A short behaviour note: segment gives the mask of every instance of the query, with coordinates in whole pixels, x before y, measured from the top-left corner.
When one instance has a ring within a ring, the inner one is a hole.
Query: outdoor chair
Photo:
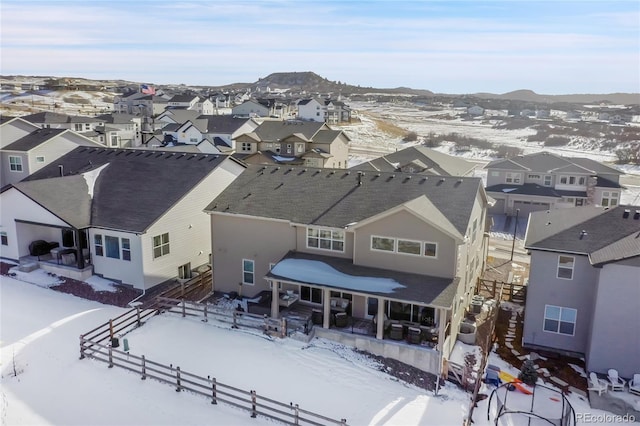
[[[402,324],[391,324],[390,335],[389,334],[390,339],[397,340],[402,340],[403,338],[403,328]]]
[[[348,317],[346,313],[347,312],[340,312],[336,314],[335,315],[335,326],[341,328],[345,328],[348,324]]]
[[[618,371],[614,369],[609,369],[608,372],[609,386],[612,391],[623,391],[626,383],[626,381],[618,376]]]
[[[591,372],[589,375],[589,386],[586,390],[591,390],[598,393],[598,395],[602,395],[602,393],[606,393],[608,388],[608,382],[604,380],[598,378],[595,372]]]
[[[629,383],[629,392],[638,395],[640,395],[640,374],[634,374],[633,378],[632,379]]]
[[[413,327],[409,327],[408,330],[407,339],[409,343],[416,344],[420,344],[422,336],[421,335],[421,330],[418,328]]]

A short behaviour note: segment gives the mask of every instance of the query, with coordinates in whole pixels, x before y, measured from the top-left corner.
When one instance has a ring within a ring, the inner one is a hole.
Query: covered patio
[[[291,316],[300,319],[309,318],[316,329],[329,330],[336,333],[356,335],[395,344],[415,346],[419,348],[441,353],[450,345],[444,345],[450,333],[451,312],[458,284],[458,278],[450,279],[355,265],[350,259],[322,256],[291,251],[277,263],[266,276],[272,288],[271,317]],[[282,298],[295,301],[289,305]]]

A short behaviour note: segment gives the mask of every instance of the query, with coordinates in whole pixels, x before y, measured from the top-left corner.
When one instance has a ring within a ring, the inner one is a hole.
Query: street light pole
[[[516,238],[518,223],[519,209],[516,209],[515,223],[514,230],[512,246],[510,261],[513,261],[513,259],[515,247]]]

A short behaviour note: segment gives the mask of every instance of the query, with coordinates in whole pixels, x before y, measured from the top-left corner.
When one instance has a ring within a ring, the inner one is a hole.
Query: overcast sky
[[[1,22],[1,74],[46,75],[127,80],[156,84],[180,83],[213,86],[241,82],[253,82],[274,72],[312,71],[328,79],[366,87],[389,88],[402,86],[455,94],[482,92],[502,93],[527,88],[542,94],[640,92],[640,1],[489,1],[312,1],[163,1],[109,0],[58,1],[0,0]]]

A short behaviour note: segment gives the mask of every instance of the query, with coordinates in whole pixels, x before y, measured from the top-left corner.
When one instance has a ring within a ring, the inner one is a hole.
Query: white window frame
[[[438,245],[436,242],[428,241],[415,240],[403,238],[397,238],[385,236],[377,235],[371,235],[370,240],[370,249],[375,252],[390,253],[411,256],[420,257],[437,258]],[[420,254],[399,251],[399,242],[401,241],[411,242],[420,244]],[[374,247],[374,241],[378,239],[383,240],[388,240],[392,241],[393,246],[392,250],[383,249]],[[427,254],[426,245],[428,244],[434,246],[435,252],[433,256]]]
[[[37,156],[35,157],[36,163],[45,163],[45,156]]]
[[[104,256],[110,258],[119,260],[121,258],[120,247],[120,239],[117,237],[109,235],[105,235],[104,238]],[[117,246],[115,248],[114,256],[110,256],[109,253],[109,247],[113,247],[109,245],[109,243],[113,243],[114,241]]]
[[[8,237],[7,232],[3,231],[0,231],[0,245],[8,246]]]
[[[610,191],[603,191],[601,199],[601,206],[606,207],[613,207],[618,205],[619,203],[619,194],[618,192]],[[606,205],[605,203],[606,200]]]
[[[111,135],[110,138],[110,147],[118,147],[119,145],[119,139],[117,135]]]
[[[574,308],[563,307],[554,305],[545,305],[543,320],[543,326],[542,328],[544,332],[562,335],[567,336],[575,336],[575,332],[577,323],[577,314],[578,310]],[[573,324],[572,334],[561,332],[561,327],[562,323]],[[563,311],[573,311],[573,315],[574,317],[573,321],[563,321]],[[550,317],[547,312],[548,308],[552,308],[559,309],[559,318],[554,318]],[[547,320],[556,321],[558,323],[555,331],[553,330],[547,329]]]
[[[396,239],[394,238],[376,235],[371,235],[370,247],[372,251],[376,251],[390,253],[395,253],[396,251]],[[392,246],[391,250],[389,250],[381,248],[374,247],[374,240],[388,240],[392,241]]]
[[[240,151],[243,152],[249,152],[252,150],[252,146],[251,142],[241,142],[240,147]]]
[[[505,182],[508,183],[512,183],[519,184],[521,181],[521,173],[509,172],[510,173],[506,173]]]
[[[131,243],[129,238],[121,238],[121,259],[125,261],[131,261]]]
[[[556,278],[566,280],[573,280],[574,273],[575,267],[575,256],[563,255],[559,255],[558,258],[558,262],[557,269]],[[563,258],[568,258],[572,259],[572,263],[570,267],[568,266],[561,266],[561,259]],[[562,277],[560,276],[560,272],[561,268],[563,270],[568,270],[571,272],[571,276],[567,278],[568,277]]]
[[[19,172],[19,173],[23,172],[23,170],[22,157],[18,156],[9,156],[9,167],[11,172]]]
[[[346,238],[344,230],[337,230],[329,228],[317,227],[312,227],[310,226],[306,228],[306,247],[310,249],[344,253],[345,251],[345,240]],[[317,246],[309,245],[310,239],[317,240]],[[330,248],[321,247],[323,241],[328,241]],[[330,237],[322,236],[322,234],[327,232],[330,232]],[[334,248],[335,246],[341,244],[341,249]],[[314,232],[318,233],[315,236],[310,234]]]
[[[242,259],[242,284],[245,285],[255,285],[255,261],[252,259]],[[250,274],[251,276],[252,282],[247,281],[246,279],[246,275],[244,274]],[[251,264],[251,270],[247,269],[244,263]]]
[[[422,245],[423,249],[423,253],[424,257],[428,257],[430,258],[437,259],[438,255],[438,243],[436,242],[425,241]],[[435,249],[435,254],[432,256],[427,254],[426,245],[428,244],[433,245]]]
[[[419,257],[422,255],[423,249],[423,245],[422,241],[398,238],[395,243],[397,253],[399,254]],[[401,240],[403,242],[413,243],[417,244],[419,249],[417,253],[413,253],[400,251],[400,244]]]
[[[170,254],[170,242],[169,233],[164,233],[152,237],[152,250],[153,260],[164,256]],[[157,248],[159,250],[159,254],[156,253]],[[157,243],[156,239],[160,239]],[[164,240],[166,235],[166,241]]]
[[[74,131],[78,132],[82,132],[84,128],[83,123],[75,123],[74,126]]]
[[[324,291],[318,287],[305,285],[301,285],[299,293],[300,300],[303,301],[314,304],[319,305],[323,304],[324,295]],[[304,292],[307,287],[309,290],[309,298],[305,297]],[[319,294],[319,302],[316,297],[314,302],[314,293],[315,295]]]
[[[544,176],[543,185],[546,186],[551,186],[552,184],[552,176],[550,175],[546,175]]]
[[[102,235],[100,234],[95,234],[94,237],[94,251],[97,257],[98,256],[104,256],[104,240]]]

